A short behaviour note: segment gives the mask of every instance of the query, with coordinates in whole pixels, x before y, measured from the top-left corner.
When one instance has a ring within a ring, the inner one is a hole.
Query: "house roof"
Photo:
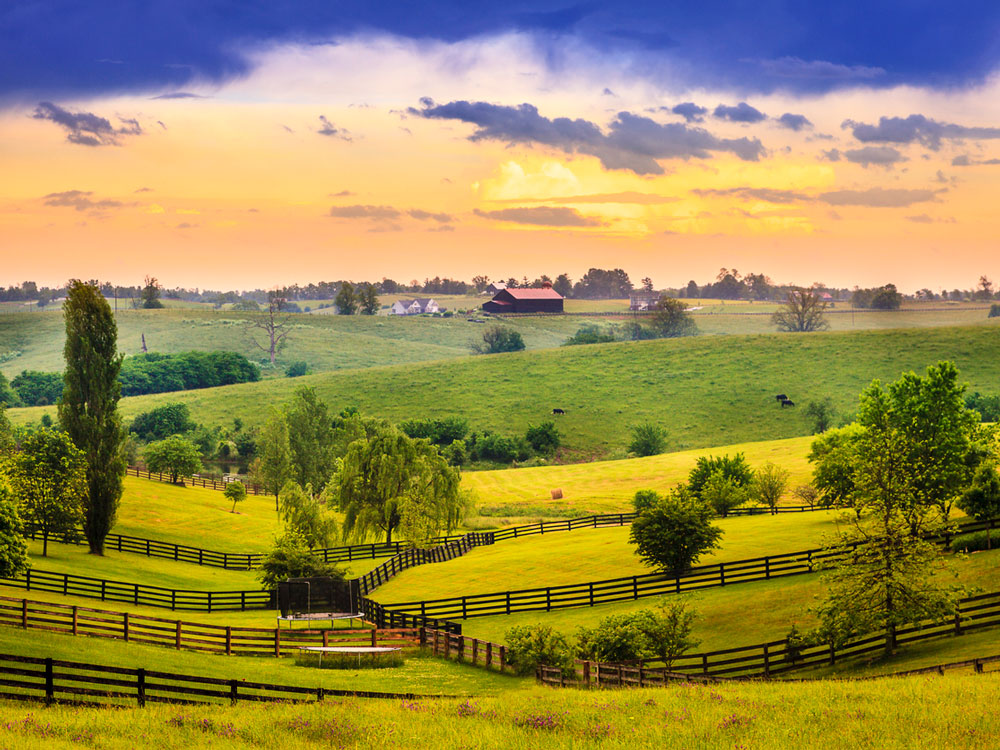
[[[417,298],[415,301],[422,307],[420,308],[425,308],[429,303],[433,302],[433,298]]]
[[[526,300],[533,299],[563,299],[563,297],[551,288],[507,288],[504,292],[516,299],[522,299]]]
[[[405,308],[409,307],[417,300],[409,299],[399,299],[395,304],[401,305]]]

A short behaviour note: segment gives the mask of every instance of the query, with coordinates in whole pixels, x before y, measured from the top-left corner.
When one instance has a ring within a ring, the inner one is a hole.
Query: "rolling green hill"
[[[521,434],[528,425],[550,419],[554,406],[568,411],[557,423],[564,442],[563,462],[624,456],[632,425],[655,420],[670,432],[670,451],[807,435],[811,426],[803,408],[809,400],[831,397],[841,415],[853,412],[858,393],[876,377],[891,381],[904,370],[921,369],[944,358],[956,361],[970,387],[988,394],[1000,391],[1000,329],[996,324],[950,328],[689,338],[573,347],[367,369],[124,399],[121,406],[126,418],[169,401],[187,402],[195,420],[208,424],[226,424],[238,415],[250,424],[262,422],[269,405],[283,403],[301,383],[313,386],[335,409],[354,404],[364,412],[398,421],[406,418],[463,415],[475,429]],[[19,423],[40,418],[42,408],[10,411],[11,420]],[[787,393],[799,406],[784,410],[773,400],[776,393]]]

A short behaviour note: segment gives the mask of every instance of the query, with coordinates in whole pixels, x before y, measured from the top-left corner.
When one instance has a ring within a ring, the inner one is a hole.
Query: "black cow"
[[[786,398],[786,399],[781,402],[781,407],[783,408],[787,406],[794,407],[795,403],[789,399]]]
[[[553,415],[565,415],[565,410],[561,408],[555,408],[551,411]]]
[[[787,395],[783,394],[779,394],[775,396],[775,397],[778,402],[780,402],[784,401],[788,399]]]

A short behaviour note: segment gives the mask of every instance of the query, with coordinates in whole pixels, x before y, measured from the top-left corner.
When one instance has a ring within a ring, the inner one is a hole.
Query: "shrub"
[[[481,342],[472,342],[471,347],[474,352],[480,354],[488,354],[520,351],[525,349],[525,344],[520,333],[504,326],[498,325],[492,325],[484,330]]]
[[[416,439],[420,438],[427,439],[435,445],[447,445],[455,441],[464,439],[468,433],[468,421],[462,418],[453,416],[444,418],[407,420],[399,424],[399,429],[409,437]]]
[[[951,542],[950,546],[951,552],[968,552],[988,550],[992,548],[990,534],[989,536],[985,530],[956,536]]]
[[[173,435],[187,432],[197,427],[190,418],[188,405],[181,403],[169,403],[151,410],[137,415],[129,427],[129,431],[136,434],[144,441],[160,440]]]
[[[449,445],[444,447],[441,452],[446,461],[452,466],[460,467],[468,463],[469,457],[464,440],[456,440]]]
[[[1000,396],[995,395],[989,396],[982,395],[978,392],[974,392],[966,397],[965,402],[967,408],[977,411],[980,415],[983,422],[1000,422]]]
[[[583,325],[569,338],[562,344],[565,346],[594,344],[615,342],[615,336],[613,332],[609,330],[603,330],[595,324],[589,323]]]
[[[989,311],[988,316],[990,318],[1000,317],[1000,304],[992,304]]]
[[[727,476],[720,470],[715,470],[701,489],[700,498],[718,515],[725,518],[731,510],[747,502],[750,498],[750,492],[753,485],[740,485],[732,478]]]
[[[652,422],[648,422],[632,427],[633,436],[628,451],[642,457],[663,453],[666,448],[667,431]]]
[[[507,647],[508,662],[520,676],[534,674],[539,665],[561,669],[564,675],[572,675],[574,668],[574,660],[571,647],[565,636],[546,625],[536,624],[529,626],[518,626],[508,629],[504,636]]]
[[[646,637],[641,627],[642,613],[616,614],[605,617],[594,628],[580,628],[577,633],[579,658],[604,662],[619,663],[647,658],[653,655]]]
[[[548,421],[536,426],[529,425],[526,433],[525,438],[528,443],[536,453],[543,455],[552,455],[560,445],[560,436],[553,421]]]
[[[483,460],[507,464],[517,461],[524,461],[531,457],[531,448],[523,437],[507,437],[484,432],[480,437],[474,433],[470,439],[471,444],[470,455],[473,460]]]
[[[289,364],[285,371],[286,377],[292,378],[306,375],[308,370],[308,364],[304,361],[296,361]]]
[[[122,384],[122,396],[129,396],[212,387],[231,384],[259,381],[261,370],[244,356],[234,352],[191,352],[169,355],[157,353],[142,354],[126,358],[122,364],[119,379]]]

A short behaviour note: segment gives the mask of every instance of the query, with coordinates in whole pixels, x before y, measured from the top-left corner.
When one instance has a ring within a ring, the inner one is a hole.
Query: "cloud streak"
[[[143,130],[136,119],[118,118],[122,126],[116,129],[108,119],[89,112],[71,112],[51,102],[40,102],[31,116],[33,119],[50,121],[63,128],[67,133],[67,140],[74,144],[94,147],[114,145],[121,145],[121,136],[142,134]]]
[[[70,190],[71,191],[58,192],[47,194],[42,199],[45,205],[56,207],[70,207],[78,211],[114,209],[135,205],[131,203],[125,203],[117,200],[105,199],[96,200],[92,198],[94,192],[90,191]]]
[[[976,140],[1000,138],[1000,128],[992,127],[971,127],[933,120],[921,114],[912,114],[906,118],[894,117],[881,117],[877,125],[858,122],[849,119],[842,122],[842,128],[851,130],[854,137],[862,143],[883,143],[906,144],[917,142],[932,150],[939,150],[943,140],[968,139]]]
[[[542,145],[571,154],[584,154],[594,156],[609,170],[628,170],[640,175],[658,175],[666,173],[659,160],[680,159],[709,159],[716,153],[730,153],[745,161],[758,161],[766,152],[757,138],[726,139],[717,137],[705,129],[678,123],[661,124],[647,117],[620,111],[605,131],[596,124],[585,119],[549,118],[540,115],[536,107],[527,103],[516,106],[497,105],[484,102],[454,101],[440,106],[428,99],[422,99],[422,109],[410,108],[410,114],[429,119],[456,120],[477,126],[469,141],[499,141],[513,144]]]
[[[604,222],[598,219],[584,216],[572,208],[560,207],[537,206],[502,209],[491,211],[475,209],[474,213],[479,217],[500,221],[537,226],[582,228],[603,226]]]

